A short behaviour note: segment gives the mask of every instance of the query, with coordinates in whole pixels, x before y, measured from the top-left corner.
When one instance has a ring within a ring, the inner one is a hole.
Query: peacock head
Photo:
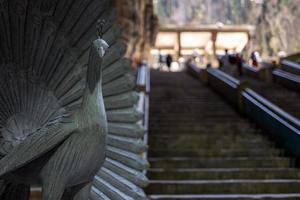
[[[96,49],[98,53],[101,58],[105,55],[105,53],[109,47],[109,46],[106,41],[100,38],[97,39],[93,42]]]

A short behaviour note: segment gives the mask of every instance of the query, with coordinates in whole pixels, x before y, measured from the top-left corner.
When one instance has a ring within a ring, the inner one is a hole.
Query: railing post
[[[144,143],[144,144],[148,144],[148,137],[149,117],[149,103],[150,83],[150,69],[148,65],[147,61],[143,61],[139,68],[138,68],[136,84],[139,95],[138,109],[143,113],[143,118],[141,122],[140,120],[140,123],[143,127],[145,130],[144,139],[143,137]],[[142,155],[146,158],[147,158],[147,151]],[[146,175],[146,170],[144,172]]]

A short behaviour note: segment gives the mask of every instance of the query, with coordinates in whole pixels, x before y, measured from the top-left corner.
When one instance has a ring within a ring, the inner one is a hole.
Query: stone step
[[[196,179],[200,180],[226,179],[300,179],[300,170],[293,168],[207,168],[209,169],[203,168],[182,168],[172,169],[156,168],[152,168],[148,170],[147,176],[151,177],[151,180],[191,180]]]
[[[176,107],[168,105],[169,106],[163,105],[165,106],[159,105],[160,106],[154,105],[150,105],[151,111],[151,113],[157,114],[162,113],[172,113],[176,114],[181,112],[185,112],[186,114],[193,113],[201,114],[211,112],[213,112],[213,114],[222,114],[222,112],[225,112],[226,114],[237,115],[233,110],[228,108],[226,109],[224,109],[224,105],[217,105],[211,106],[204,102],[202,104],[196,105],[187,106],[183,105],[187,102],[182,102],[184,103],[177,103]],[[181,107],[184,106],[184,108]],[[204,111],[205,109],[205,113]]]
[[[199,117],[199,119],[202,119],[197,121],[200,122],[207,120],[208,122],[213,120],[216,119],[221,122],[222,118],[224,122],[236,122],[233,120],[239,120],[244,119],[239,116],[238,116],[234,113],[225,113],[226,111],[223,113],[212,113],[213,111],[204,112],[200,112],[196,110],[192,111],[185,110],[177,111],[170,111],[161,109],[160,111],[154,112],[151,111],[150,114],[150,120],[155,119],[175,119],[173,118],[182,119],[192,119],[195,117]]]
[[[174,124],[171,128],[168,124],[170,124],[170,123],[166,121],[162,121],[156,123],[148,129],[155,131],[163,130],[164,131],[171,130],[190,131],[195,131],[193,130],[200,131],[211,132],[217,130],[224,130],[224,129],[228,132],[232,131],[230,129],[234,130],[233,131],[237,130],[241,130],[240,135],[242,135],[246,133],[247,132],[252,132],[250,133],[257,132],[262,133],[262,132],[254,127],[249,126],[251,125],[241,124],[240,126],[237,124],[232,124],[224,123],[223,125],[217,124],[214,125],[209,123],[200,123],[192,125],[189,125],[184,123],[178,122],[174,122]]]
[[[203,141],[194,141],[187,144],[180,141],[176,141],[172,143],[167,141],[163,141],[159,144],[151,145],[154,142],[150,142],[151,150],[149,152],[157,153],[161,153],[163,155],[176,154],[176,152],[180,154],[183,153],[187,153],[186,155],[190,155],[189,153],[197,152],[201,155],[209,155],[210,151],[213,154],[219,153],[224,154],[232,152],[251,152],[255,153],[256,151],[263,153],[263,151],[270,152],[282,153],[285,151],[273,148],[268,143],[258,142],[252,142],[244,143],[240,142],[224,143],[227,141],[216,141],[211,143]],[[162,145],[169,149],[162,149]]]
[[[236,121],[233,123],[228,121],[218,122],[218,118],[214,123],[211,121],[202,121],[198,119],[199,121],[194,123],[193,120],[187,121],[189,122],[182,121],[178,118],[170,119],[163,118],[160,120],[151,120],[150,123],[150,129],[155,129],[161,128],[168,129],[173,129],[180,128],[184,130],[193,130],[194,127],[199,130],[208,129],[220,128],[225,129],[238,129],[246,131],[251,130],[256,130],[257,132],[257,127],[256,127],[252,124]],[[187,120],[186,117],[185,120]]]
[[[149,160],[152,168],[164,168],[168,169],[181,168],[232,168],[236,167],[241,168],[270,168],[268,167],[277,168],[275,167],[281,168],[293,166],[293,161],[288,158],[282,157],[242,157],[226,158],[220,157],[210,158],[176,157],[161,158],[159,157],[150,157]]]
[[[170,109],[174,108],[176,110],[184,110],[194,108],[199,106],[200,107],[207,105],[207,108],[212,109],[215,107],[220,107],[226,110],[230,110],[230,112],[234,112],[227,104],[226,102],[209,102],[210,98],[203,98],[200,96],[201,97],[193,98],[189,98],[170,101],[165,102],[159,101],[160,99],[157,100],[153,97],[151,100],[150,105],[151,109],[158,109],[162,108],[166,109]],[[192,104],[186,104],[186,100],[190,101],[194,101],[194,103]],[[218,112],[218,110],[215,110],[215,112]],[[177,106],[179,107],[173,107],[176,106]],[[202,112],[206,112],[206,109],[205,111]],[[180,106],[177,105],[182,105]]]
[[[216,125],[220,126],[221,125],[243,125],[254,126],[253,124],[249,124],[249,122],[241,118],[234,118],[234,119],[227,117],[225,118],[221,117],[203,118],[196,118],[198,119],[192,118],[186,118],[182,117],[178,118],[162,118],[154,116],[150,113],[150,121],[151,125],[155,125],[160,122],[163,124],[166,124],[164,123],[175,125],[174,122],[179,123],[177,122],[188,125],[191,124],[198,124],[200,123],[204,125]]]
[[[188,90],[184,91],[180,90],[176,90],[176,88],[172,91],[167,91],[168,89],[167,87],[163,87],[159,88],[160,89],[152,88],[150,95],[155,100],[164,97],[172,98],[177,97],[176,101],[177,100],[186,99],[200,98],[198,99],[207,99],[216,98],[216,94],[208,92],[209,91],[202,92],[198,90],[200,89],[189,88]],[[176,97],[176,92],[177,94],[179,93],[184,94],[185,92],[185,95],[177,95]]]
[[[293,159],[283,157],[284,151],[275,148],[274,142],[269,142],[266,136],[262,136],[262,131],[253,124],[238,114],[218,95],[200,82],[184,73],[165,73],[153,72],[150,99],[149,158],[151,167],[148,173],[151,183],[147,190],[150,199],[208,199],[212,200],[223,199],[296,199],[300,200],[300,193],[296,193],[300,190],[300,171],[291,167],[295,164]]]
[[[242,131],[243,132],[247,134],[256,134],[260,133],[256,130],[247,130],[239,129],[238,127],[234,128],[225,128],[220,127],[210,128],[211,129],[204,127],[195,127],[194,130],[190,130],[187,128],[181,127],[183,128],[173,129],[168,129],[164,127],[161,127],[161,129],[157,128],[150,128],[149,131],[149,135],[169,135],[171,134],[180,136],[181,135],[218,135],[229,134],[233,134],[240,135]]]
[[[150,148],[154,150],[149,151],[148,155],[152,157],[164,157],[164,156],[168,157],[172,156],[173,157],[183,157],[189,155],[187,156],[194,157],[206,157],[204,158],[213,157],[276,157],[284,154],[277,149],[267,148],[259,148],[258,146],[256,149],[254,145],[252,149],[247,148],[239,149],[233,146],[229,149],[220,149],[216,147],[217,148],[211,149],[198,149],[190,150],[178,149],[174,148],[174,150],[165,150]]]
[[[188,194],[168,195],[162,195],[156,194],[150,195],[148,196],[150,200],[181,200],[186,199],[191,200],[254,200],[252,199],[258,200],[256,199],[265,200],[267,199],[270,200],[274,199],[279,200],[299,200],[300,198],[300,193],[280,194],[281,193],[265,194],[261,193],[263,194],[217,194],[213,195],[209,194]]]
[[[146,189],[148,193],[163,194],[233,194],[237,193],[246,194],[269,193],[295,193],[299,192],[300,188],[300,179],[262,179],[236,179],[234,180],[230,179],[225,180],[154,180],[150,181],[150,185]]]
[[[224,142],[222,143],[233,142],[231,141],[237,142],[266,141],[269,143],[273,143],[266,139],[266,137],[261,134],[245,133],[239,134],[229,133],[220,135],[214,134],[206,134],[202,133],[197,135],[193,134],[189,135],[189,134],[176,135],[170,134],[165,134],[161,135],[157,134],[149,134],[150,141],[149,142],[157,143],[159,146],[159,143],[163,141],[170,142],[170,143],[175,142],[179,140],[183,142],[200,141],[204,141],[209,143]],[[260,132],[256,130],[252,130],[258,132]]]
[[[181,113],[177,112],[171,113],[150,113],[150,120],[152,120],[152,118],[156,118],[161,119],[161,118],[166,119],[183,119],[181,118],[187,119],[185,120],[196,118],[194,117],[200,118],[198,122],[200,122],[207,118],[223,118],[223,120],[227,118],[228,119],[234,120],[235,119],[239,119],[240,117],[233,113],[230,116],[230,113],[214,113],[210,112],[196,113],[198,112],[192,113],[185,113],[183,110]],[[201,119],[203,120],[200,120]]]
[[[214,116],[216,117],[210,117],[200,118],[200,117],[196,119],[192,118],[186,118],[183,116],[182,116],[178,118],[160,118],[160,116],[154,116],[151,112],[150,115],[150,122],[158,123],[159,122],[168,123],[172,123],[176,122],[185,123],[190,124],[188,123],[205,124],[213,124],[217,123],[224,124],[249,124],[249,122],[242,118],[236,117],[232,118],[228,117],[225,118],[221,117]]]
[[[154,134],[149,135],[148,143],[152,150],[156,150],[160,148],[164,147],[164,149],[170,148],[171,151],[173,148],[180,149],[204,149],[213,148],[218,147],[216,148],[245,147],[251,147],[254,145],[258,145],[261,147],[269,147],[273,146],[273,143],[258,135],[248,134],[243,134],[243,136],[238,134],[228,134],[220,136],[216,134],[193,134],[187,135],[183,134],[183,135]]]

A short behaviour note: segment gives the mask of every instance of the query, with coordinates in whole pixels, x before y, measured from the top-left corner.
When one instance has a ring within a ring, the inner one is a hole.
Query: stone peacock
[[[3,186],[0,190],[1,200],[28,199],[30,185],[40,185],[42,189],[42,200],[72,199],[81,200],[94,199],[147,199],[142,189],[148,182],[143,172],[148,166],[148,162],[141,154],[146,151],[146,146],[142,141],[144,130],[137,122],[141,119],[142,115],[135,106],[138,100],[138,95],[134,90],[135,86],[134,78],[131,74],[131,64],[129,60],[123,57],[127,46],[118,40],[121,34],[121,29],[112,23],[114,17],[109,0],[0,0],[0,138],[0,176]],[[107,22],[98,26],[100,36],[96,35],[98,19],[103,19]]]

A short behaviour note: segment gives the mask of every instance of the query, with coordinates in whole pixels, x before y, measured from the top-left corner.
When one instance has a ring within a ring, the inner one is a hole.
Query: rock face
[[[155,40],[156,33],[158,32],[158,19],[154,13],[153,4],[152,0],[128,0],[124,1],[114,0],[115,5],[117,13],[117,22],[124,28],[123,39],[127,43],[128,47],[127,51],[126,56],[131,58],[134,61],[138,61],[148,56],[150,46],[154,44]]]
[[[158,0],[154,6],[157,11],[161,26],[170,25],[192,26],[204,24],[214,24],[218,23],[229,24],[234,24],[238,25],[243,24],[249,24],[257,27],[256,28],[253,39],[255,46],[255,50],[258,50],[264,57],[273,56],[277,56],[279,51],[283,51],[289,54],[296,52],[300,50],[300,20],[299,22],[300,13],[299,2],[291,0],[255,0],[251,1],[233,0],[186,0],[182,1],[178,0]]]

